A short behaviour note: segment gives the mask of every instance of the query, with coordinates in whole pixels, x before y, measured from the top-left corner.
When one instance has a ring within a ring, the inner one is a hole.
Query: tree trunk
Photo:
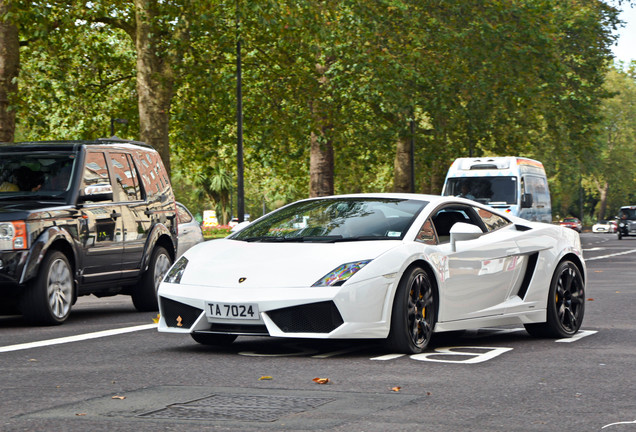
[[[332,143],[327,139],[322,131],[320,136],[313,132],[311,133],[310,142],[311,140],[310,155],[310,197],[326,196],[334,194],[334,153]]]
[[[14,140],[15,128],[15,113],[11,107],[11,99],[17,91],[17,80],[19,68],[19,45],[18,28],[9,21],[3,21],[2,19],[8,11],[9,7],[7,0],[0,0],[0,142],[11,142]]]
[[[396,154],[394,162],[394,180],[393,191],[399,193],[411,193],[411,162],[410,141],[408,137],[400,137],[397,142],[396,149]]]
[[[169,125],[171,101],[174,94],[174,71],[171,66],[174,60],[165,52],[165,48],[159,46],[161,41],[160,30],[155,23],[157,19],[156,0],[135,0],[136,22],[136,35],[135,42],[137,54],[137,81],[140,133],[141,140],[153,146],[160,154],[163,162],[170,175]]]
[[[598,188],[600,195],[600,202],[599,209],[598,218],[604,220],[607,210],[607,198],[609,190],[609,182],[605,181],[602,186]]]

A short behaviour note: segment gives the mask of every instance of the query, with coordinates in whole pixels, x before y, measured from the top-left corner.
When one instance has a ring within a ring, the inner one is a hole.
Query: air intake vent
[[[161,309],[162,314],[166,323],[169,327],[182,328],[186,329],[191,327],[203,311],[203,310],[166,298],[160,297]]]
[[[528,255],[528,263],[524,277],[521,285],[517,295],[522,299],[524,298],[526,294],[535,271],[538,258],[538,252]]]
[[[280,309],[267,312],[267,314],[282,331],[286,333],[328,333],[340,326],[344,322],[335,304],[331,301],[316,303]]]

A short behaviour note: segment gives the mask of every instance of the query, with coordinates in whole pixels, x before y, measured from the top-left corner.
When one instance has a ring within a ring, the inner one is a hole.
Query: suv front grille
[[[160,297],[161,309],[164,319],[168,327],[181,328],[190,328],[203,311],[202,309],[197,308],[166,298]]]
[[[328,333],[340,326],[344,322],[335,304],[331,301],[326,301],[317,303],[309,304],[269,311],[267,314],[282,331],[286,333]]]

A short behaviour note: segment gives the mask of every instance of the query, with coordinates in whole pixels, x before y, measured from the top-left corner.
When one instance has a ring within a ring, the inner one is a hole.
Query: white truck
[[[546,174],[542,163],[536,160],[520,157],[483,157],[479,158],[457,158],[448,171],[443,188],[442,195],[449,196],[460,196],[468,198],[531,221],[552,222],[550,194]]]

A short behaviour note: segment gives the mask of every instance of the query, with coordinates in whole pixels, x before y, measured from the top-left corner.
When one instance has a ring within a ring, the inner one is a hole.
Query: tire
[[[526,329],[531,336],[553,338],[564,338],[571,337],[577,333],[583,320],[585,307],[585,291],[583,278],[577,266],[572,261],[563,261],[558,266],[553,276],[548,296],[547,311],[547,321],[543,323],[525,325]]]
[[[41,262],[37,277],[30,282],[21,296],[19,304],[20,310],[26,320],[33,323],[49,325],[55,325],[63,323],[69,316],[75,295],[74,290],[73,270],[66,256],[61,251],[50,251]]]
[[[431,339],[436,321],[437,307],[437,297],[428,274],[422,267],[413,267],[406,272],[399,284],[395,296],[392,309],[391,327],[387,341],[387,345],[393,352],[411,354],[423,352]]]
[[[133,304],[137,310],[142,312],[153,311],[158,311],[158,306],[157,291],[160,283],[168,270],[172,264],[172,260],[166,249],[161,246],[156,246],[152,253],[147,271],[144,274],[139,285],[133,289],[131,295]]]
[[[196,333],[195,333],[192,333],[191,336],[195,341],[203,345],[210,346],[227,346],[231,344],[237,337],[237,335],[223,334]]]

